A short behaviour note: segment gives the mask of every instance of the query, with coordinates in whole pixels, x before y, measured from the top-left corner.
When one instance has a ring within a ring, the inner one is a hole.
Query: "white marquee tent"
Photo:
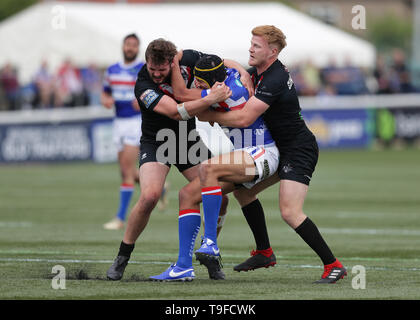
[[[287,65],[311,59],[316,65],[324,65],[332,56],[339,64],[350,57],[351,61],[359,66],[372,67],[375,59],[375,49],[371,44],[354,36],[318,21],[284,5],[276,3],[269,3],[167,4],[106,4],[55,2],[44,2],[31,7],[1,23],[0,28],[0,66],[9,61],[18,68],[20,79],[27,82],[38,68],[43,60],[48,60],[51,69],[58,67],[65,58],[69,58],[78,65],[86,65],[92,62],[104,67],[121,59],[121,40],[127,33],[135,32],[140,36],[142,43],[141,59],[147,45],[151,40],[162,37],[174,42],[179,49],[193,48],[205,52],[214,53],[226,58],[234,59],[245,65],[247,64],[251,30],[255,25],[272,24],[282,29],[287,38],[288,45],[280,55],[280,59]]]

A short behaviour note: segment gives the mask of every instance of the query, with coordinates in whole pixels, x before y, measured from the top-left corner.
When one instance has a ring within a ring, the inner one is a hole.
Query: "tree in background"
[[[406,52],[411,52],[412,43],[413,21],[410,19],[404,19],[392,13],[388,13],[378,18],[367,18],[367,39],[373,43],[379,51],[386,52],[391,50],[394,48],[400,48]]]
[[[1,0],[0,3],[0,22],[12,15],[38,2],[38,0]]]

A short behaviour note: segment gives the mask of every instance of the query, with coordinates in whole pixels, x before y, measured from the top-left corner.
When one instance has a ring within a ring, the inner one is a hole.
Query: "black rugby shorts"
[[[312,141],[306,142],[297,146],[292,147],[280,152],[280,161],[278,170],[278,174],[281,180],[290,180],[302,183],[306,185],[309,185],[311,179],[317,163],[319,155],[319,150],[318,145],[315,139]]]
[[[171,165],[175,165],[180,172],[182,172],[212,157],[210,150],[205,146],[201,139],[197,142],[188,142],[187,147],[187,154],[189,154],[190,149],[194,146],[195,156],[191,159],[187,156],[181,158],[181,162],[179,155],[180,151],[178,145],[176,148],[176,158],[171,161],[158,161],[157,156],[157,150],[161,144],[150,142],[142,141],[140,146],[139,163],[139,167],[148,162],[159,162],[171,168]],[[200,147],[198,149],[196,143],[200,143]]]

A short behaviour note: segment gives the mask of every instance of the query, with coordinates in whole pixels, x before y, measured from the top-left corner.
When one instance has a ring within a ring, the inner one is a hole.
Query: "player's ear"
[[[273,56],[277,56],[280,52],[279,48],[275,45],[271,44],[269,46],[271,53]]]

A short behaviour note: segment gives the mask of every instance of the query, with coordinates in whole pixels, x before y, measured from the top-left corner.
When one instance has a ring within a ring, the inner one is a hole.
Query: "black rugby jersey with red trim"
[[[173,130],[177,135],[179,131],[179,124],[181,121],[174,120],[153,110],[163,96],[167,95],[174,98],[169,76],[167,80],[161,84],[157,84],[153,82],[147,70],[146,63],[139,72],[135,87],[135,95],[139,103],[142,114],[142,134],[141,141],[144,141],[156,143],[156,135],[159,130],[167,128]],[[182,58],[179,63],[180,65],[182,75],[188,88],[190,88],[194,80],[193,69],[196,63],[204,54],[198,51],[192,50],[184,50]],[[189,132],[195,128],[195,117],[187,121],[187,131]]]
[[[292,146],[309,141],[313,141],[314,137],[312,133],[307,127],[301,115],[301,110],[293,81],[284,65],[278,59],[266,70],[258,75],[255,66],[248,70],[254,83],[255,91],[255,97],[269,105],[269,107],[262,116],[279,150],[281,151]]]

